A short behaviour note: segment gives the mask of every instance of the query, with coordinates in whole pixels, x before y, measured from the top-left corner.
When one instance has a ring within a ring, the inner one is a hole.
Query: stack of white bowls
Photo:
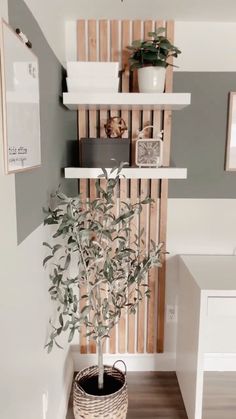
[[[67,62],[67,87],[69,93],[94,93],[98,92],[103,93],[114,93],[118,92],[119,86],[119,79],[118,75],[119,71],[119,62],[78,62]]]

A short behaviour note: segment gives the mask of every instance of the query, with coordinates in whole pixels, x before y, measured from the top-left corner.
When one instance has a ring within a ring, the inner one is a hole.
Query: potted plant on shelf
[[[104,168],[105,185],[102,189],[98,178],[96,186],[99,197],[86,203],[82,201],[80,195],[76,198],[69,198],[59,191],[56,195],[59,201],[54,209],[48,209],[44,224],[48,225],[55,224],[56,230],[53,235],[51,243],[44,243],[49,250],[49,254],[44,260],[44,265],[50,262],[50,286],[49,291],[52,300],[56,302],[58,317],[52,324],[52,329],[46,346],[49,352],[55,346],[60,346],[58,340],[61,334],[67,334],[68,342],[72,342],[75,333],[81,332],[81,327],[85,325],[86,335],[95,340],[97,345],[98,365],[87,368],[79,372],[75,379],[73,391],[74,418],[126,418],[128,402],[126,377],[118,368],[109,366],[103,365],[103,343],[110,335],[111,330],[118,322],[124,310],[128,310],[129,315],[135,313],[139,303],[145,296],[149,296],[149,291],[145,277],[151,267],[161,265],[162,244],[156,245],[153,241],[148,255],[142,255],[140,248],[142,232],[134,234],[132,221],[135,215],[140,213],[144,205],[153,202],[149,197],[134,204],[127,202],[120,202],[119,214],[116,213],[116,205],[115,192],[118,185],[123,165],[117,169],[112,169],[109,176]]]
[[[127,47],[131,51],[131,55],[129,59],[131,70],[138,69],[138,77],[139,91],[142,93],[160,93],[164,92],[166,71],[167,65],[172,65],[168,60],[172,57],[177,58],[181,51],[169,41],[166,35],[166,28],[160,28],[153,32],[148,33],[148,36],[153,39],[143,41],[139,40],[133,41],[132,45]]]

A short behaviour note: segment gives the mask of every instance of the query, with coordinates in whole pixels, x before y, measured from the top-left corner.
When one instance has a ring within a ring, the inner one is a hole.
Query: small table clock
[[[144,132],[146,129],[155,128],[152,126],[146,126],[142,131],[138,132],[138,138],[136,142],[136,157],[135,161],[137,166],[142,167],[160,167],[162,164],[163,140],[162,141],[163,131],[159,132],[156,138],[144,138]]]

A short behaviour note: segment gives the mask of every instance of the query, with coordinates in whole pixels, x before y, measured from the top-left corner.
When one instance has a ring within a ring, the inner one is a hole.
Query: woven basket
[[[105,365],[104,368],[105,373],[112,376],[123,384],[121,388],[116,392],[110,395],[98,396],[87,394],[80,385],[81,380],[98,375],[98,367],[94,366],[84,369],[78,373],[75,379],[73,390],[73,407],[75,419],[126,419],[128,407],[128,396],[127,389],[126,372],[124,373],[115,367],[116,362],[113,367]]]

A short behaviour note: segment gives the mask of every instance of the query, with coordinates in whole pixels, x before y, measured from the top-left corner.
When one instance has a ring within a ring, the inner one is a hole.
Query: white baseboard
[[[59,407],[57,419],[66,419],[71,388],[73,380],[74,370],[74,363],[72,355],[72,351],[69,351],[68,354],[66,362],[64,368],[64,389],[62,394],[61,401]]]
[[[204,366],[204,370],[207,371],[236,371],[236,353],[207,353],[206,355],[205,353]]]
[[[163,354],[107,354],[104,355],[104,364],[113,365],[115,361],[119,360],[119,359],[123,360],[126,364],[128,371],[176,371],[176,363],[175,354],[169,353]],[[73,345],[72,355],[74,362],[74,367],[77,371],[91,365],[97,365],[97,358],[96,354],[80,354],[78,347]]]

